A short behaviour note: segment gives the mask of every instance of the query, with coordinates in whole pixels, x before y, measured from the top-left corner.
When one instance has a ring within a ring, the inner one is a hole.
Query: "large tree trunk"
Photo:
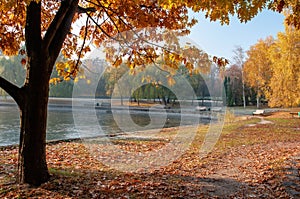
[[[31,1],[26,7],[25,43],[27,54],[27,63],[26,68],[27,72],[24,86],[19,88],[0,76],[0,87],[4,89],[17,103],[20,109],[21,123],[18,170],[19,178],[19,182],[24,183],[28,183],[34,185],[39,185],[48,180],[50,176],[48,170],[46,160],[46,138],[47,112],[49,89],[49,80],[55,61],[59,54],[66,36],[69,32],[73,18],[77,10],[79,0],[68,0],[60,2],[62,3],[54,18],[47,30],[43,39],[41,28],[41,1]]]
[[[44,96],[38,97],[29,95],[24,103],[24,108],[21,109],[21,130],[19,152],[20,156],[19,161],[19,180],[23,183],[27,183],[35,185],[39,185],[49,179],[49,175],[46,162],[46,134],[47,112],[47,96],[46,92],[36,91],[41,95],[44,93]]]
[[[23,183],[27,183],[35,185],[39,185],[49,179],[49,175],[47,167],[46,158],[46,137],[47,115],[48,96],[49,90],[49,78],[45,75],[39,75],[37,72],[35,79],[35,81],[31,81],[24,89],[24,99],[20,107],[21,119],[20,146],[19,144],[19,180]]]
[[[49,67],[50,59],[48,51],[43,44],[43,41],[41,37],[41,3],[32,2],[27,8],[26,24],[25,29],[27,57],[27,73],[25,83],[21,90],[22,100],[18,102],[20,110],[21,122],[18,170],[19,182],[24,183],[28,183],[34,185],[39,185],[49,179],[49,175],[46,162],[46,137],[47,115],[47,111],[49,87],[49,83],[52,67]]]

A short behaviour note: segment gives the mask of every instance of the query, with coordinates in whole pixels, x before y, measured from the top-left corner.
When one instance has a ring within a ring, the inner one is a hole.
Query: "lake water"
[[[207,123],[211,120],[204,120],[194,115],[189,116],[182,120],[181,114],[175,113],[166,113],[162,114],[158,113],[151,113],[139,111],[131,111],[129,116],[135,124],[133,125],[125,125],[126,128],[116,121],[116,119],[128,118],[128,115],[124,113],[124,111],[115,112],[111,113],[110,111],[102,110],[96,110],[96,116],[97,126],[102,128],[100,133],[99,128],[95,128],[95,124],[89,126],[89,122],[93,119],[90,112],[83,109],[77,110],[75,124],[74,123],[74,113],[71,108],[53,107],[48,110],[47,141],[56,140],[60,140],[84,137],[97,136],[105,134],[114,134],[131,131],[144,130],[148,129],[161,128],[162,123],[164,128],[182,125],[192,125],[196,123]],[[5,146],[19,143],[19,134],[20,128],[19,113],[17,107],[13,106],[0,106],[0,146]],[[83,120],[78,119],[78,112],[82,119]],[[84,124],[84,128],[82,128],[82,124]],[[156,120],[153,122],[153,117]],[[150,121],[152,125],[149,125]]]

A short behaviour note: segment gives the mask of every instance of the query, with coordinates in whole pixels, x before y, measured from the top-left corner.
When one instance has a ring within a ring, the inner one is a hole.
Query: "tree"
[[[285,33],[278,33],[278,39],[275,41],[270,50],[270,58],[272,66],[272,76],[270,79],[269,86],[270,88],[266,94],[269,100],[269,105],[272,107],[291,107],[300,105],[300,53],[300,30],[295,29],[295,27],[285,24]]]
[[[285,24],[285,32],[278,33],[278,38],[276,39],[269,37],[264,40],[259,40],[256,44],[252,46],[248,52],[248,58],[245,64],[244,70],[246,82],[256,90],[257,94],[257,102],[261,96],[265,96],[269,102],[268,105],[272,107],[287,107],[298,106],[300,102],[299,78],[300,62],[299,58],[300,52],[299,44],[300,40],[300,31],[294,26]]]
[[[272,67],[270,58],[269,54],[269,50],[273,44],[275,40],[271,37],[269,37],[264,40],[260,39],[255,45],[251,46],[249,51],[247,52],[248,56],[248,58],[245,63],[243,69],[245,81],[248,85],[256,89],[257,108],[259,108],[259,104],[260,98],[266,94],[269,90],[269,83],[271,79],[272,75]]]
[[[122,91],[119,86],[118,81],[128,70],[128,67],[125,65],[123,64],[116,68],[110,67],[107,68],[105,72],[106,86],[106,91],[108,96],[110,96],[115,92],[114,94],[117,94],[121,101],[121,106],[123,106],[123,98]]]
[[[235,65],[240,68],[241,73],[242,89],[242,95],[244,109],[246,107],[246,103],[245,90],[245,86],[243,70],[245,59],[245,53],[243,49],[239,46],[237,46],[235,50],[232,52],[234,52],[234,56],[233,58],[235,62]]]
[[[178,0],[171,1],[167,0],[153,1],[132,1],[110,0],[106,1],[90,0],[63,0],[59,1],[53,0],[46,1],[36,0],[0,0],[0,11],[1,15],[0,26],[0,49],[6,55],[17,54],[21,45],[25,42],[26,52],[26,76],[24,86],[18,87],[0,76],[0,85],[16,102],[20,110],[21,123],[20,130],[19,159],[18,173],[19,181],[35,185],[39,185],[49,179],[49,174],[46,161],[46,132],[47,110],[49,91],[49,81],[52,70],[60,51],[68,58],[76,58],[63,64],[58,64],[56,68],[63,80],[75,79],[79,71],[80,58],[90,50],[91,41],[97,46],[107,46],[107,38],[126,31],[150,26],[175,30],[179,34],[189,34],[188,28],[195,24],[197,20],[188,20],[188,8],[192,8],[195,12],[204,11],[211,20],[219,20],[223,23],[229,23],[229,16],[235,13],[242,22],[248,21],[266,6],[273,10],[281,12],[284,8],[291,7],[292,11],[289,23],[295,23],[298,27],[300,23],[299,3],[295,4],[291,1],[246,1],[242,0],[236,1],[216,1],[212,2],[200,1],[184,1]],[[157,56],[154,50],[137,51],[132,45],[131,50],[127,52],[129,67],[150,63]],[[115,66],[120,66],[124,52],[117,54],[113,53],[113,47],[107,47],[107,60]],[[87,21],[78,34],[73,33],[73,26],[79,19]],[[157,40],[161,37],[156,37],[151,34],[148,39]],[[183,61],[184,57],[180,56],[176,59]],[[170,39],[169,35],[165,35],[164,39]],[[129,35],[122,35],[127,37],[132,37],[133,33]],[[191,66],[185,59],[186,66]],[[171,55],[166,50],[165,55]],[[222,58],[216,61],[221,62]],[[20,51],[22,55],[25,51]]]
[[[240,67],[240,66],[235,65],[231,65],[227,70],[226,68],[225,74],[226,92],[228,104],[229,106],[233,106],[242,105],[244,101],[243,100],[243,91],[244,87],[241,85],[243,85],[242,76],[242,70]]]

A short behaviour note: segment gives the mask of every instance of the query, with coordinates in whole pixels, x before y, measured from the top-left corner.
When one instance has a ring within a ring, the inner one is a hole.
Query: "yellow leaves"
[[[173,86],[176,82],[174,78],[170,75],[167,76],[167,81],[170,86]]]
[[[296,86],[300,80],[299,76],[300,70],[300,48],[295,47],[300,41],[300,30],[295,30],[297,29],[287,27],[285,33],[279,33],[277,41],[270,37],[264,40],[259,40],[256,44],[252,46],[248,52],[248,57],[249,57],[244,66],[245,79],[248,84],[256,89],[258,93],[260,92],[266,96],[268,100],[268,105],[274,107],[283,107],[298,106],[299,104],[300,93],[299,86]]]
[[[59,71],[66,69],[65,68],[65,63],[61,62],[58,62],[56,65],[56,70]]]
[[[15,16],[12,12],[10,15],[9,13],[9,20],[13,20]]]
[[[55,85],[60,82],[63,81],[59,78],[53,78],[51,79],[50,79],[49,83]]]
[[[77,77],[78,73],[80,73],[79,78],[85,78],[84,75],[83,73],[82,75],[82,70],[79,70],[79,64],[81,64],[81,62],[77,63],[77,61],[73,60],[69,60],[65,62],[57,62],[56,65],[56,69],[58,76],[60,76],[63,80],[68,81],[72,79],[75,80]]]
[[[131,70],[135,68],[135,63],[131,63],[133,62],[129,63],[129,67]]]
[[[174,8],[177,8],[177,4],[175,3],[173,2],[175,1],[169,0],[165,1],[160,1],[161,5],[162,5],[163,9],[168,10],[170,10]]]

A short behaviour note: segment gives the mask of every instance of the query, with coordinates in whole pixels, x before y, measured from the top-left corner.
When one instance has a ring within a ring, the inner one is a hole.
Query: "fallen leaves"
[[[0,198],[7,198],[142,198],[284,198],[297,197],[299,193],[299,174],[300,160],[299,156],[300,152],[300,132],[294,128],[300,124],[297,119],[282,120],[270,118],[274,123],[270,124],[250,126],[246,125],[256,120],[241,121],[226,125],[215,149],[203,159],[199,158],[199,150],[205,134],[204,127],[200,127],[195,139],[187,151],[178,159],[167,166],[147,172],[127,173],[114,170],[102,164],[96,156],[87,149],[85,145],[79,141],[69,142],[63,142],[47,145],[47,155],[49,170],[52,176],[50,181],[37,188],[15,184],[17,160],[17,147],[0,148]],[[140,152],[155,151],[169,142],[174,134],[174,129],[162,131],[158,135],[159,139],[150,140],[116,139],[113,143],[128,152]],[[98,149],[102,150],[107,145],[98,143]],[[119,158],[112,155],[108,158]]]

